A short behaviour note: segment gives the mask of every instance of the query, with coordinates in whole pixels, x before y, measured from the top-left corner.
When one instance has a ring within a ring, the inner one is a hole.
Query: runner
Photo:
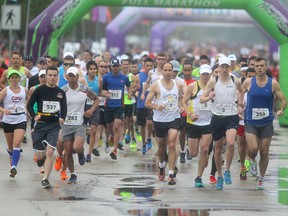
[[[37,165],[41,168],[45,162],[44,171],[44,177],[41,182],[41,187],[46,189],[50,189],[53,187],[48,180],[53,166],[53,159],[54,151],[56,148],[60,126],[64,121],[67,111],[66,96],[64,91],[57,87],[58,77],[58,70],[55,66],[47,67],[46,74],[46,84],[39,87],[35,89],[28,102],[27,108],[30,115],[35,120],[36,124],[32,133],[33,149],[36,153],[37,161]],[[37,103],[38,113],[35,113],[33,107],[35,103]]]
[[[281,105],[276,114],[278,116],[283,116],[287,105],[286,99],[280,87],[279,83],[275,80],[273,80],[266,75],[267,65],[267,59],[258,56],[254,61],[255,65],[256,76],[245,80],[242,86],[243,90],[240,95],[239,101],[240,111],[243,107],[244,92],[248,92],[247,93],[247,102],[245,110],[245,134],[248,145],[248,154],[252,161],[251,164],[251,170],[253,166],[257,166],[256,157],[259,150],[260,155],[260,159],[259,163],[260,173],[257,183],[257,189],[261,190],[265,189],[264,184],[264,178],[269,162],[269,148],[271,143],[271,139],[274,134],[273,121],[274,117],[273,112],[273,100],[275,96],[281,101]]]
[[[143,100],[139,98],[137,101],[137,123],[140,127],[140,131],[142,139],[142,154],[145,154],[147,149],[151,149],[152,147],[152,138],[151,140],[153,124],[152,119],[153,111],[150,109],[146,108],[144,104],[147,96],[148,95],[148,91],[146,91],[144,100]],[[135,86],[137,86],[139,91],[139,95],[142,95],[143,89],[143,87],[145,83],[148,78],[148,74],[149,72],[153,67],[153,60],[150,58],[146,58],[144,61],[144,68],[143,66],[144,71],[139,73],[136,77],[135,80]],[[147,141],[146,138],[146,128],[147,130]]]
[[[129,99],[131,99],[132,90],[130,86],[130,82],[127,76],[122,74],[119,69],[120,63],[117,58],[113,58],[111,61],[112,72],[107,74],[103,78],[103,90],[107,91],[111,95],[107,99],[105,110],[105,118],[107,126],[108,133],[114,133],[114,148],[110,155],[113,160],[117,160],[117,149],[119,144],[123,126],[123,119],[124,109],[123,104],[124,92],[124,88],[126,85]]]
[[[0,101],[4,101],[4,108],[0,107],[0,112],[4,113],[3,120],[3,129],[8,147],[7,146],[7,151],[10,156],[11,169],[10,172],[10,177],[13,178],[16,176],[17,172],[16,168],[20,158],[20,146],[26,130],[27,119],[25,107],[26,101],[28,96],[26,87],[19,86],[21,75],[18,70],[10,70],[7,75],[7,78],[9,82],[9,86],[5,87],[0,93]]]
[[[98,149],[99,143],[99,133],[97,133],[97,129],[99,121],[99,116],[100,110],[98,106],[94,111],[91,117],[87,118],[84,118],[84,120],[85,124],[89,124],[90,128],[89,141],[89,146],[88,153],[86,156],[86,162],[91,162],[91,153],[92,153],[96,156],[100,156],[100,153]],[[85,76],[85,78],[88,84],[88,86],[96,95],[97,97],[99,94],[99,89],[101,89],[102,82],[102,78],[97,77],[97,72],[98,68],[96,62],[92,61],[88,61],[86,65],[87,69],[87,76]],[[93,105],[94,101],[87,97],[85,108],[85,111],[88,111]]]
[[[200,103],[205,103],[213,99],[214,101],[213,103],[211,124],[212,134],[215,145],[215,161],[218,174],[216,189],[220,191],[223,187],[222,166],[222,157],[221,155],[223,150],[224,140],[226,139],[227,146],[226,155],[226,166],[224,174],[224,180],[226,184],[232,184],[230,168],[234,154],[234,145],[236,137],[239,120],[237,106],[237,98],[236,91],[242,92],[241,83],[240,81],[229,74],[229,70],[230,62],[229,58],[225,56],[221,56],[219,59],[220,72],[218,76],[209,80],[207,84],[206,88],[200,98]]]
[[[198,188],[205,187],[202,181],[202,177],[204,170],[207,166],[209,157],[208,155],[209,147],[212,141],[212,136],[211,132],[210,123],[212,115],[211,111],[212,109],[212,103],[213,102],[209,101],[203,104],[200,104],[199,100],[211,76],[212,71],[210,66],[206,64],[200,65],[200,78],[198,81],[188,85],[187,89],[184,96],[183,105],[187,114],[187,126],[188,142],[189,152],[192,157],[196,157],[200,151],[200,156],[198,160],[198,168],[197,177],[195,180],[195,187]],[[200,144],[200,150],[198,149]]]
[[[70,67],[67,71],[67,76],[68,84],[62,87],[62,90],[65,92],[67,100],[67,115],[64,123],[62,127],[62,141],[64,146],[65,154],[65,161],[71,174],[68,184],[77,183],[77,176],[75,172],[74,166],[73,153],[78,153],[78,161],[81,166],[85,164],[84,143],[85,142],[86,128],[83,117],[91,118],[99,103],[99,100],[94,92],[89,88],[82,84],[78,84],[79,77],[78,68],[74,67]],[[89,109],[84,112],[85,104],[87,97],[94,102]]]
[[[153,118],[154,126],[156,134],[156,138],[158,145],[159,169],[159,180],[163,181],[165,178],[165,165],[166,167],[165,156],[167,148],[168,146],[169,150],[169,158],[168,162],[169,168],[169,172],[168,185],[175,185],[176,183],[175,178],[177,173],[174,171],[177,158],[176,145],[176,141],[178,133],[180,121],[180,116],[179,107],[180,105],[183,109],[181,97],[183,93],[180,83],[172,79],[173,71],[173,65],[170,63],[164,63],[162,68],[163,72],[163,78],[154,83],[150,88],[149,94],[146,99],[145,106],[148,108],[153,109]]]

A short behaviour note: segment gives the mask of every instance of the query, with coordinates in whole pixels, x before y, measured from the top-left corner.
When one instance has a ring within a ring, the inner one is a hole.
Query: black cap
[[[115,58],[112,58],[111,61],[111,66],[120,66],[120,62],[119,59]]]
[[[28,61],[33,62],[34,60],[33,61],[33,56],[31,56],[27,55],[26,57],[25,55],[24,61]]]

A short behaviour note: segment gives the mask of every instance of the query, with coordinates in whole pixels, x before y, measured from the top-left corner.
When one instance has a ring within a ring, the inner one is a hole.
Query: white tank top
[[[26,95],[25,88],[21,86],[19,86],[20,88],[20,92],[17,94],[11,91],[10,86],[7,86],[7,94],[3,101],[4,105],[4,108],[10,110],[11,112],[11,114],[10,115],[6,115],[4,114],[3,118],[3,122],[9,124],[19,124],[19,123],[27,121],[26,111],[25,106]]]
[[[198,118],[195,122],[191,121],[191,120],[189,116],[187,116],[187,123],[199,126],[203,126],[210,125],[212,114],[211,109],[212,111],[213,104],[211,100],[202,104],[200,102],[200,97],[203,93],[203,91],[200,87],[197,80],[196,87],[197,85],[197,92],[195,96],[193,96],[193,99],[189,100],[188,110],[191,112],[196,114],[197,116],[198,114]]]
[[[155,82],[163,78],[163,75],[161,75],[157,74],[158,69],[157,71],[157,69],[150,70],[152,71],[152,72],[150,84],[150,86],[154,83]],[[147,89],[148,92],[150,89],[150,87]]]
[[[82,84],[81,85],[80,83],[78,88],[74,90],[74,89],[69,88],[68,84],[61,88],[65,91],[67,100],[67,115],[65,119],[64,125],[82,125],[83,123],[83,118],[85,106],[85,104],[87,97],[87,92],[88,88]]]
[[[214,104],[212,111],[212,114],[220,116],[226,116],[237,115],[237,103],[236,105],[237,98],[236,91],[236,87],[231,78],[228,83],[224,85],[219,78],[216,82],[214,90],[215,94],[213,105]]]
[[[180,114],[178,106],[179,95],[179,91],[177,86],[175,80],[172,80],[173,84],[173,88],[170,90],[168,90],[162,85],[161,80],[158,80],[157,83],[159,85],[160,91],[160,96],[157,100],[154,96],[153,102],[154,104],[161,105],[165,106],[165,109],[161,111],[155,110],[153,110],[153,120],[157,122],[169,122],[173,121],[177,118],[180,118]]]

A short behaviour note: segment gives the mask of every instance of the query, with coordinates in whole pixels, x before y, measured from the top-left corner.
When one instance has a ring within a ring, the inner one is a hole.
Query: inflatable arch
[[[275,40],[277,41],[280,47],[280,85],[287,99],[288,97],[288,63],[287,59],[288,47],[288,27],[287,23],[288,17],[288,12],[279,0],[243,0],[239,1],[223,0],[108,0],[91,0],[87,1],[75,0],[56,0],[29,24],[27,43],[27,54],[31,54],[36,59],[40,56],[47,53],[53,56],[58,56],[58,40],[60,35],[70,30],[73,25],[81,20],[82,17],[95,6],[99,5],[114,6],[152,7],[175,8],[196,8],[219,9],[241,9],[246,10],[251,17]],[[288,126],[288,108],[284,117],[278,119],[281,126]],[[128,13],[124,21],[117,28],[121,30],[121,26],[126,25],[128,21],[135,18]]]
[[[193,22],[173,21],[174,22],[166,21],[159,21],[154,24],[151,28],[150,35],[150,51],[152,52],[156,52],[156,53],[161,51],[166,50],[166,44],[167,46],[166,40],[169,35],[178,27],[180,27],[187,26],[192,28],[197,26],[204,27],[218,27],[216,26],[223,27],[252,27],[254,26],[251,19],[251,24],[247,23],[233,23],[219,22],[215,23],[211,22],[197,22],[199,21]]]
[[[273,54],[278,52],[278,43],[270,37],[270,35],[266,32],[258,25],[253,25],[252,23],[256,23],[251,18],[251,24],[248,23],[229,23],[225,22],[221,23],[203,22],[183,22],[172,21],[174,22],[166,21],[159,21],[154,24],[151,28],[150,37],[150,51],[153,52],[159,52],[163,50],[165,50],[167,37],[178,27],[181,26],[188,26],[195,27],[193,26],[210,27],[214,27],[218,26],[223,27],[227,26],[228,27],[251,27],[256,26],[263,35],[269,42],[269,55],[273,57]]]
[[[245,23],[253,22],[251,18],[245,11],[241,10],[230,10],[208,9],[175,9],[153,8],[144,7],[144,8],[127,7],[122,10],[109,24],[106,28],[107,48],[116,47],[120,50],[120,53],[125,52],[125,37],[128,33],[132,29],[144,19],[153,20],[181,21],[200,22],[206,21],[207,22],[221,22],[236,23],[240,22]],[[129,14],[129,17],[126,15]]]

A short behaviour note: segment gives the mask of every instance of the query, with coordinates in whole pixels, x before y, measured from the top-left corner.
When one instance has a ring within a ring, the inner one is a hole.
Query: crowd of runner
[[[139,158],[148,151],[156,151],[158,167],[158,179],[163,182],[168,176],[168,186],[177,184],[178,160],[180,164],[198,156],[198,165],[195,188],[204,187],[202,176],[207,166],[211,163],[209,183],[214,184],[217,190],[222,190],[224,184],[233,184],[230,169],[234,154],[238,155],[240,165],[239,178],[245,182],[248,171],[254,176],[258,176],[256,188],[260,190],[264,189],[264,179],[269,160],[269,150],[271,138],[274,134],[273,123],[274,115],[283,116],[286,108],[286,100],[278,82],[269,73],[267,60],[259,56],[241,56],[219,54],[213,60],[213,65],[209,56],[201,55],[198,59],[188,55],[175,60],[163,52],[152,55],[145,51],[136,57],[129,54],[114,57],[107,51],[94,57],[89,50],[84,50],[81,61],[71,52],[65,52],[59,65],[58,60],[47,55],[37,59],[35,66],[33,56],[23,56],[17,51],[11,52],[9,67],[1,62],[0,75],[0,93],[2,126],[6,138],[8,155],[10,159],[10,177],[14,179],[18,171],[17,167],[21,154],[21,143],[27,141],[26,136],[31,136],[34,154],[34,160],[43,175],[40,187],[48,189],[53,187],[48,180],[53,168],[60,173],[60,178],[70,184],[76,183],[78,178],[75,168],[73,155],[77,155],[78,162],[81,166],[92,161],[94,156],[101,157],[102,152],[109,154],[112,160],[117,160],[120,151],[126,148],[125,142],[133,152],[140,148]],[[27,123],[30,123],[31,134],[26,134]],[[236,139],[238,146],[238,153],[234,152]],[[260,157],[259,164],[256,158],[258,152]],[[90,146],[83,148],[86,141]],[[104,152],[99,150],[102,144]]]

